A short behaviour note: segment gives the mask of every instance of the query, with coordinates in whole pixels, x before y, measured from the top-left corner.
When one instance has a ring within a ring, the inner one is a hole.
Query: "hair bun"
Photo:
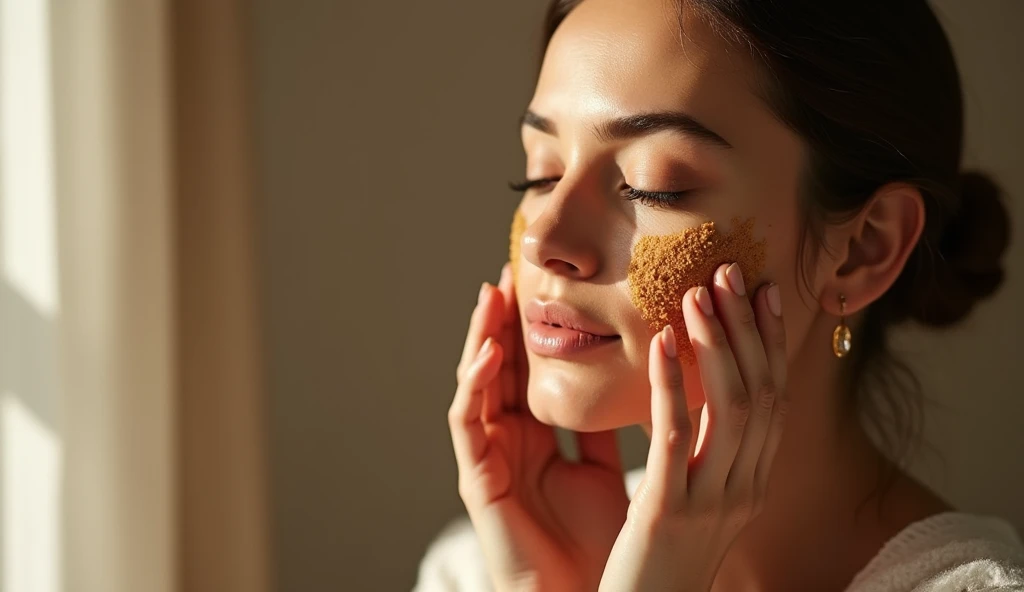
[[[935,288],[922,295],[920,306],[916,308],[914,318],[925,324],[940,327],[955,323],[966,317],[976,303],[992,295],[1001,284],[1005,275],[1002,264],[1002,258],[1008,246],[1010,235],[1010,223],[1007,211],[1001,199],[1002,191],[992,179],[980,172],[971,171],[960,174],[960,209],[949,222],[940,239],[938,251],[933,259]]]

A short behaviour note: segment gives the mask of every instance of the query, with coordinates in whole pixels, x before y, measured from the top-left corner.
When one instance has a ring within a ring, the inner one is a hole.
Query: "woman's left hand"
[[[667,326],[651,340],[649,369],[652,392],[652,434],[645,475],[630,503],[625,523],[614,544],[600,583],[601,591],[652,590],[709,591],[726,552],[743,527],[761,511],[770,468],[780,440],[788,404],[785,394],[786,350],[778,287],[771,283],[758,290],[752,304],[746,295],[738,264],[719,266],[714,278],[714,303],[706,287],[692,288],[682,298],[683,313],[709,410],[709,425],[699,454],[692,458],[694,429],[689,418],[672,326]]]

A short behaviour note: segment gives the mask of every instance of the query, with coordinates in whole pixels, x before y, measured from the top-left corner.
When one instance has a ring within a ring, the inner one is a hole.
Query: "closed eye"
[[[528,179],[518,182],[509,182],[508,184],[511,189],[516,192],[522,193],[532,188],[539,187],[552,182],[557,182],[558,178],[556,177],[547,177],[549,178],[533,179],[534,180]]]
[[[649,206],[666,206],[673,205],[686,195],[690,194],[693,190],[671,192],[651,191],[639,189],[626,185],[623,190],[624,197],[629,200],[638,200],[643,204]],[[522,181],[508,183],[511,190],[520,193],[524,193],[530,189],[542,187],[558,181],[557,176],[537,179],[526,179]]]
[[[693,191],[662,192],[648,191],[642,190],[627,186],[624,190],[627,200],[638,200],[645,205],[650,206],[668,206],[674,204]]]

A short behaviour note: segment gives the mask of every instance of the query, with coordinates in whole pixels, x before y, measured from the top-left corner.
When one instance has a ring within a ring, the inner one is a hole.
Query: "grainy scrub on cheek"
[[[520,258],[520,251],[521,239],[526,227],[526,220],[518,207],[515,211],[512,223],[510,235],[509,258],[511,265],[513,284],[516,285],[518,274],[518,266]]]
[[[765,240],[756,241],[753,237],[754,218],[743,221],[739,218],[733,218],[731,232],[720,232],[712,221],[671,235],[641,237],[633,249],[627,277],[632,302],[655,333],[666,324],[671,324],[675,332],[679,359],[685,363],[696,362],[686,329],[681,306],[682,296],[691,287],[704,285],[711,291],[715,269],[723,263],[734,261],[738,263],[746,283],[751,288],[756,285],[765,263]],[[514,282],[517,281],[521,239],[526,227],[525,219],[517,207],[514,214],[510,234],[509,257]],[[754,291],[748,288],[748,296]]]
[[[733,218],[731,232],[725,233],[718,230],[712,221],[671,235],[641,237],[633,250],[628,272],[631,299],[653,331],[659,331],[667,324],[671,324],[676,335],[678,358],[685,363],[695,363],[695,356],[687,334],[681,306],[682,296],[691,287],[703,285],[712,290],[714,271],[723,263],[735,261],[739,264],[750,297],[763,268],[765,261],[765,240],[755,241],[753,237],[754,218],[743,221],[739,218]]]

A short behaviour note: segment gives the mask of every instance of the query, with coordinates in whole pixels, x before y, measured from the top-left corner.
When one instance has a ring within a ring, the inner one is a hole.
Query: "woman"
[[[908,320],[941,327],[958,321],[1003,281],[1000,259],[1008,241],[1008,219],[996,186],[984,175],[961,171],[962,93],[948,40],[925,1],[861,0],[852,3],[746,0],[555,0],[548,11],[542,69],[521,126],[528,176],[512,188],[525,192],[514,220],[510,258],[496,287],[485,283],[470,324],[449,421],[469,523],[456,524],[436,541],[421,564],[418,589],[645,590],[902,590],[1021,589],[1024,548],[1010,525],[1001,519],[958,512],[901,468],[914,437],[920,392],[885,345],[888,328]],[[613,429],[640,423],[652,439],[647,465],[624,486]],[[559,454],[552,425],[576,431],[580,458],[573,462]]]

